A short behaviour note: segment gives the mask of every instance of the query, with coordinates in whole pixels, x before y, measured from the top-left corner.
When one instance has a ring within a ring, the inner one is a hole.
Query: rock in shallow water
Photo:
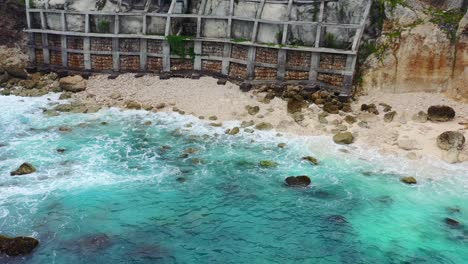
[[[23,175],[30,174],[36,172],[36,168],[32,165],[29,163],[24,163],[20,165],[20,166],[17,170],[10,172],[11,177],[12,176]]]
[[[460,222],[454,219],[450,218],[445,218],[445,223],[450,226],[453,227],[459,227],[461,225]]]
[[[417,182],[415,178],[413,177],[404,177],[399,180],[402,182],[408,184],[416,184]]]
[[[267,168],[276,167],[278,166],[278,163],[273,161],[265,160],[262,161],[260,161],[259,164],[261,167]]]
[[[312,164],[317,165],[319,164],[318,160],[314,157],[310,156],[306,156],[301,158],[303,159],[301,160],[305,160],[311,163]]]
[[[301,176],[290,176],[285,179],[285,183],[287,186],[294,187],[305,187],[310,185],[311,183],[311,179],[307,176],[303,175]]]
[[[9,256],[15,256],[26,255],[30,253],[38,246],[39,242],[39,241],[33,238],[29,237],[20,237],[12,238],[0,235],[0,253],[3,253]]]

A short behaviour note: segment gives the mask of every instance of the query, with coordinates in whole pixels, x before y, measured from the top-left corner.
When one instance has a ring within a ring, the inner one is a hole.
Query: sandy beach
[[[432,158],[441,159],[453,163],[453,160],[446,151],[439,149],[436,143],[437,136],[446,131],[458,131],[466,135],[468,118],[468,105],[450,99],[441,94],[421,93],[391,94],[378,92],[360,97],[357,101],[352,102],[352,113],[330,114],[319,120],[319,115],[324,112],[318,105],[312,104],[301,112],[305,118],[297,122],[287,111],[287,102],[279,98],[264,100],[266,93],[253,91],[245,93],[241,91],[237,85],[229,82],[225,85],[217,85],[217,78],[203,77],[198,80],[175,78],[160,81],[157,76],[146,75],[137,79],[131,74],[124,74],[113,80],[109,80],[107,75],[92,76],[88,81],[86,91],[73,94],[73,98],[78,101],[110,107],[115,106],[125,108],[130,103],[135,102],[152,111],[174,111],[199,117],[207,122],[219,124],[228,121],[252,121],[256,124],[263,122],[271,123],[277,132],[303,136],[326,135],[332,136],[339,131],[351,131],[356,138],[353,144],[373,148],[383,154],[403,156],[413,160],[424,158]],[[441,123],[428,121],[424,122],[414,120],[413,116],[420,111],[426,111],[431,105],[448,105],[456,111],[456,119]],[[391,106],[396,115],[391,122],[385,122],[382,103]],[[364,104],[376,104],[380,113],[377,115],[360,111],[360,106]],[[468,146],[460,151],[458,158],[460,162],[468,162]],[[350,123],[344,119],[349,115],[356,118],[356,122]],[[259,112],[253,111],[249,114],[248,107],[259,107]]]

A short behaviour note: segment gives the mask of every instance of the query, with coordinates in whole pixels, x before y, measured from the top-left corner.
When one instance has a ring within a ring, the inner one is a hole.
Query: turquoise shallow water
[[[222,128],[212,128],[194,118],[175,114],[151,114],[141,111],[106,110],[95,114],[71,114],[54,117],[44,117],[41,109],[57,102],[56,95],[37,98],[0,97],[0,144],[6,145],[0,148],[0,234],[34,236],[42,242],[32,255],[22,258],[0,257],[0,263],[329,263],[468,263],[468,167],[464,165],[448,165],[425,161],[409,163],[397,158],[381,156],[371,150],[347,146],[347,154],[325,137],[306,138],[278,137],[273,132],[225,136]],[[312,188],[296,189],[284,187],[283,180],[287,175],[311,175]],[[39,171],[35,174],[13,177],[8,174],[25,161],[33,163]],[[414,187],[398,182],[401,175],[415,175],[420,183]],[[318,167],[299,160],[305,155],[314,155],[322,162]],[[464,223],[461,228],[450,228],[443,222],[446,216]],[[260,168],[257,163],[262,160],[273,160],[280,164],[275,168]],[[180,156],[190,147],[200,151],[187,157]],[[64,125],[74,129],[68,133],[58,132],[58,127]],[[281,141],[289,145],[284,150],[275,146]],[[65,148],[66,152],[62,154],[56,152],[56,148]],[[453,212],[448,208],[458,208],[460,212]]]

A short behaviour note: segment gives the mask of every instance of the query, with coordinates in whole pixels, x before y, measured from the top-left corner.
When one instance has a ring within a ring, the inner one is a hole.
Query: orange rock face
[[[448,39],[446,32],[442,31],[437,25],[427,22],[418,25],[411,29],[403,31],[397,40],[392,43],[380,61],[371,56],[366,63],[366,68],[363,72],[363,83],[362,87],[364,91],[378,90],[395,93],[414,92],[444,92],[455,99],[468,101],[468,19],[466,15],[461,22],[457,41],[453,42]]]

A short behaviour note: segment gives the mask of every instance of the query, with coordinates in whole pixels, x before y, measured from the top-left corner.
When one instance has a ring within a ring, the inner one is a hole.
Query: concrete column
[[[317,71],[319,67],[320,53],[313,52],[311,55],[311,65],[309,73],[309,80],[315,82],[317,81]]]
[[[170,47],[168,42],[167,41],[163,41],[163,71],[165,72],[169,72],[171,67],[170,62]]]
[[[48,37],[47,33],[42,33],[42,44],[44,63],[45,64],[47,65],[50,64],[50,54],[48,42]],[[47,29],[45,15],[43,11],[40,12],[41,27],[44,31],[45,30]]]
[[[146,71],[147,67],[147,39],[142,39],[144,38],[140,39],[140,70],[142,71]]]
[[[91,59],[90,48],[91,50],[90,37],[84,37],[83,40],[83,46],[84,64],[85,70],[91,70]],[[89,33],[90,31],[90,21],[89,14],[86,14],[85,17],[85,33]]]
[[[225,43],[224,46],[223,54],[222,67],[222,74],[225,75],[229,75],[230,59],[231,54],[232,44],[228,43]]]
[[[115,35],[114,37],[112,40],[112,48],[113,66],[113,70],[117,72],[120,70],[120,61],[119,44],[119,40]],[[119,34],[120,30],[120,25],[119,16],[115,14],[114,33],[116,35]]]
[[[287,51],[288,50],[280,49],[278,52],[278,59],[277,76],[277,80],[283,81],[285,79],[286,69]]]
[[[64,68],[68,67],[68,61],[67,42],[67,36],[65,35],[61,35],[61,47],[62,65]],[[61,17],[62,31],[67,31],[67,24],[65,16],[65,13],[61,13]]]
[[[321,35],[323,18],[324,10],[325,6],[325,2],[323,0],[320,4],[320,8],[318,20],[317,30],[316,34],[315,45],[316,48],[319,48],[320,44]]]
[[[202,61],[201,57],[202,49],[202,43],[203,42],[195,40],[197,41],[194,41],[194,51],[195,55],[194,64],[194,70],[201,71],[202,67]]]
[[[357,57],[356,55],[347,55],[346,65],[345,69],[347,73],[344,75],[342,91],[341,92],[342,95],[347,96],[351,95],[352,93],[353,78],[355,66],[356,65]]]
[[[254,62],[255,64],[256,47],[254,46],[250,46],[248,52],[247,70],[248,74],[248,79],[253,79],[255,76],[255,67]]]
[[[90,37],[84,37],[83,40],[83,48],[84,62],[84,66],[85,70],[91,70],[91,59],[90,48],[91,50],[90,43]]]

